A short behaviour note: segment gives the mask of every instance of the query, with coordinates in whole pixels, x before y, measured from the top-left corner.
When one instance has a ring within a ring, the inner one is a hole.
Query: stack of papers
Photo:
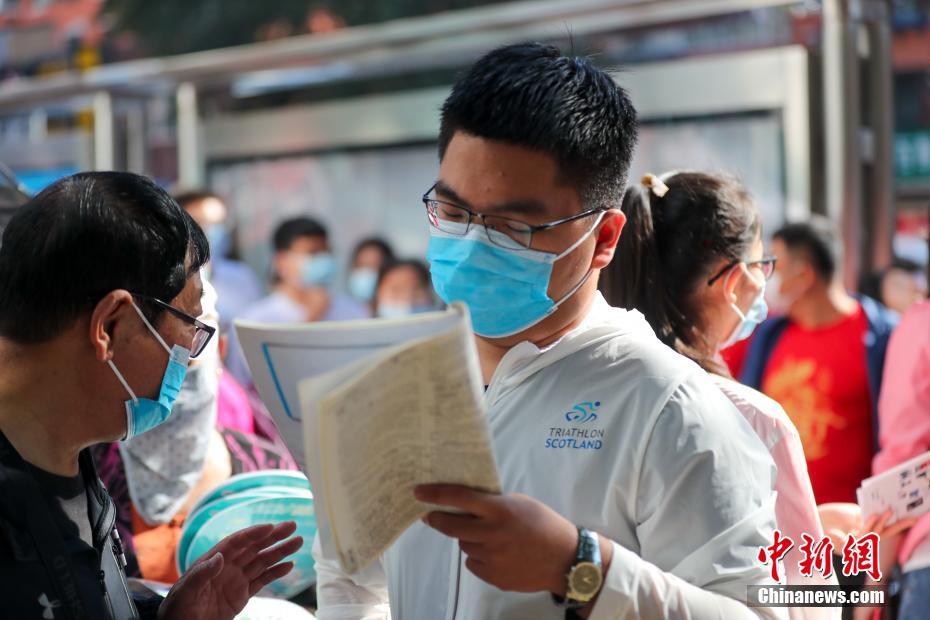
[[[250,526],[268,523],[274,524],[292,520],[297,523],[297,535],[303,536],[307,548],[317,532],[313,498],[307,478],[297,471],[269,470],[237,475],[215,487],[195,504],[184,524],[177,551],[177,565],[181,574],[225,537]],[[270,597],[287,598],[297,595],[317,581],[313,558],[309,553],[299,552],[288,558],[296,564],[291,573],[267,586],[262,592]]]
[[[415,500],[413,492],[415,485],[427,483],[459,484],[490,492],[501,492],[484,409],[484,389],[468,312],[464,305],[454,304],[448,310],[392,320],[329,322],[287,326],[236,322],[237,333],[258,390],[295,459],[308,474],[315,496],[320,543],[325,557],[338,558],[345,572],[353,575],[375,561],[406,528],[435,507]]]
[[[878,475],[865,479],[857,491],[858,503],[865,517],[883,513],[889,509],[892,513],[889,524],[904,518],[920,516],[930,510],[930,450],[912,459]]]

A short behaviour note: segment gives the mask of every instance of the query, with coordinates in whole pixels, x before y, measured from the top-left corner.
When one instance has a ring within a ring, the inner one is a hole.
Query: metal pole
[[[28,133],[30,142],[36,143],[44,141],[48,135],[47,114],[43,108],[37,108],[29,114],[29,122],[28,120],[29,129]]]
[[[870,249],[867,257],[871,269],[879,268],[889,264],[892,256],[891,243],[895,228],[894,181],[894,158],[893,147],[894,131],[892,39],[890,17],[891,8],[886,0],[877,0],[870,3],[868,31],[870,36],[870,54],[867,65],[870,87],[866,95],[869,99],[869,122],[873,138],[873,159],[868,170],[870,194],[867,201],[867,213],[866,224],[869,231]]]
[[[183,187],[197,187],[202,185],[204,180],[204,165],[200,143],[200,124],[199,119],[196,88],[194,84],[187,82],[179,85],[176,92],[177,120],[178,178],[179,184]]]
[[[127,141],[127,169],[132,172],[146,174],[146,139],[145,112],[142,103],[130,107],[126,113]]]
[[[854,289],[861,262],[862,244],[861,216],[862,198],[859,164],[861,160],[859,87],[854,19],[850,9],[855,7],[854,0],[825,0],[823,4],[823,67],[825,151],[825,202],[827,215],[834,223],[838,222],[845,250],[843,265],[844,281],[848,288]]]
[[[114,122],[112,100],[110,93],[103,91],[99,91],[94,96],[92,104],[94,120],[93,130],[94,138],[94,147],[93,165],[95,170],[112,170],[114,166]]]

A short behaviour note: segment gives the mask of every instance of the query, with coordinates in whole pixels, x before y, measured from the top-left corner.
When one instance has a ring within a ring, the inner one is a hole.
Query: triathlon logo
[[[591,422],[597,419],[596,411],[601,405],[600,401],[591,402],[587,401],[575,405],[572,410],[564,413],[566,421],[576,423],[582,423]]]

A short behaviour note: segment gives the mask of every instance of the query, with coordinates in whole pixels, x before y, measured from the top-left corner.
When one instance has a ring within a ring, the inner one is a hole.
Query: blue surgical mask
[[[137,436],[162,424],[169,418],[174,403],[177,398],[187,372],[191,351],[179,345],[169,348],[138,307],[133,303],[133,307],[145,325],[170,357],[164,373],[157,400],[138,398],[112,360],[108,360],[109,365],[130,396],[130,400],[125,401],[127,424],[127,432],[124,440]]]
[[[366,302],[371,301],[374,297],[376,289],[378,277],[378,271],[368,268],[357,268],[352,271],[348,280],[348,289],[351,295],[357,299]]]
[[[329,252],[324,252],[306,256],[302,258],[301,269],[301,282],[304,287],[315,287],[326,286],[331,283],[335,273],[336,265],[334,258]]]
[[[453,235],[431,227],[428,254],[433,285],[439,297],[447,304],[457,301],[464,302],[469,309],[474,332],[480,336],[491,338],[502,338],[519,333],[538,323],[554,312],[581,287],[590,275],[590,271],[565,295],[557,301],[550,298],[548,292],[553,264],[576,249],[596,228],[602,218],[600,214],[594,225],[580,238],[562,253],[556,254],[533,250],[509,250],[491,243],[486,234],[500,235],[504,243],[510,240],[501,233],[486,230],[481,226],[472,226],[465,235]]]
[[[209,244],[211,255],[214,259],[225,257],[229,252],[231,244],[231,237],[228,230],[224,224],[213,224],[205,227],[204,232]]]
[[[729,304],[731,308],[740,318],[740,322],[729,337],[721,344],[720,349],[724,349],[751,336],[755,328],[767,318],[768,312],[768,307],[765,298],[766,281],[762,280],[761,290],[746,313],[743,313],[738,306],[734,303]]]

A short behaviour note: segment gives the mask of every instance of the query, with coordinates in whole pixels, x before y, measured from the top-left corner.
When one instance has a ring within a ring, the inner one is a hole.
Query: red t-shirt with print
[[[803,445],[816,502],[856,502],[856,490],[862,480],[870,475],[873,450],[872,406],[868,384],[865,341],[868,324],[864,313],[858,305],[856,312],[829,326],[809,330],[792,323],[787,327],[772,352],[763,375],[762,391],[782,405],[797,428]]]

